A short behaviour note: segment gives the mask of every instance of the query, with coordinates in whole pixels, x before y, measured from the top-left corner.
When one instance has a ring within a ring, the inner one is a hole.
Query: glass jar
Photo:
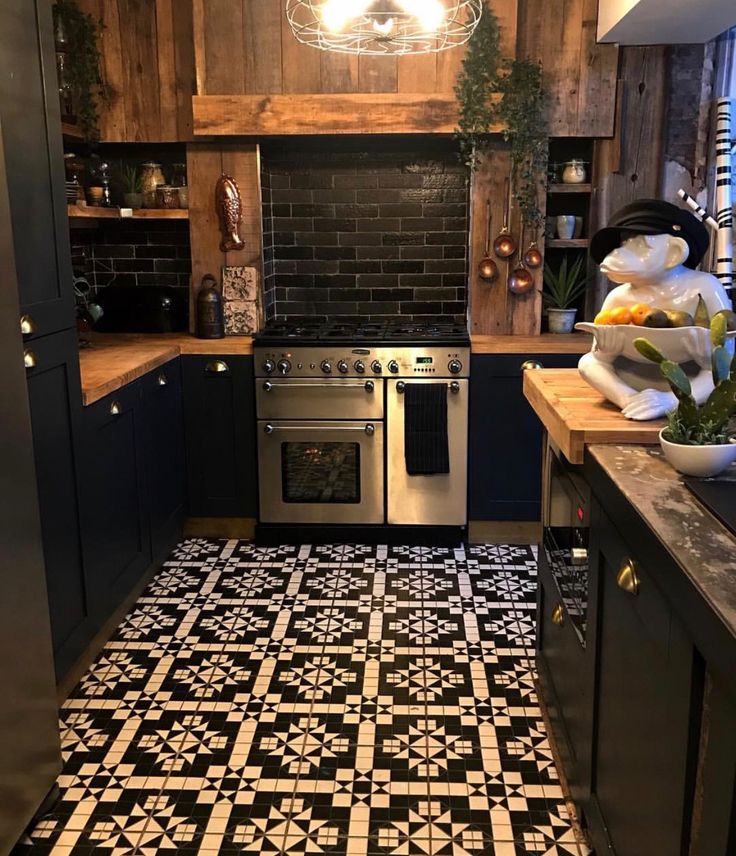
[[[156,207],[163,209],[174,209],[179,208],[179,192],[177,188],[170,185],[158,185],[155,192],[156,198]]]
[[[566,163],[562,176],[563,183],[570,184],[583,184],[586,180],[586,172],[584,160],[574,159]]]
[[[143,208],[153,208],[157,207],[156,194],[156,190],[158,186],[166,184],[166,180],[160,163],[149,161],[141,164],[140,169],[143,203]]]
[[[171,185],[174,187],[186,187],[187,185],[186,163],[174,163],[172,166],[172,174]]]

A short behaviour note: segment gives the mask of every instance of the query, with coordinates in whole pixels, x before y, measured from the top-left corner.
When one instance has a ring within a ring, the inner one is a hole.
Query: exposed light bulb
[[[425,31],[432,32],[438,29],[442,23],[445,17],[445,9],[440,0],[398,0],[398,5],[406,12],[417,18]]]
[[[326,27],[330,32],[339,33],[354,19],[365,13],[376,0],[325,0],[320,9],[320,14]]]
[[[373,28],[377,34],[384,37],[389,36],[394,30],[396,23],[394,17],[390,17],[381,23],[378,19],[373,19]]]

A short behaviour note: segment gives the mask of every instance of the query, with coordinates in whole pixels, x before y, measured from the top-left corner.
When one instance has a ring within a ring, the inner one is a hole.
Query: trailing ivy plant
[[[74,0],[57,0],[54,6],[54,14],[65,31],[69,47],[66,67],[68,80],[72,93],[78,125],[86,140],[91,143],[99,140],[99,108],[98,99],[104,96],[100,73],[101,57],[99,46],[99,38],[102,28],[102,23],[80,9]]]
[[[480,21],[469,42],[467,52],[455,86],[459,107],[459,120],[456,132],[462,159],[472,170],[478,167],[481,154],[489,146],[489,136],[495,123],[503,126],[503,136],[511,145],[512,181],[513,193],[526,224],[539,227],[543,218],[537,204],[541,181],[546,169],[549,130],[546,110],[547,94],[543,85],[541,64],[528,59],[510,59],[502,56],[500,48],[500,29],[498,19],[485,1]]]

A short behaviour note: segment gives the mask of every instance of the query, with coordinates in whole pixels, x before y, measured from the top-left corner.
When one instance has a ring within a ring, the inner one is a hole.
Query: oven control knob
[[[382,366],[379,360],[374,360],[371,364],[371,370],[376,374],[380,374],[382,371]]]
[[[342,374],[347,374],[349,366],[345,360],[340,360],[337,365],[338,371]]]
[[[321,370],[326,374],[330,374],[332,371],[332,367],[331,363],[327,360],[323,360],[321,364]]]
[[[273,360],[268,359],[263,362],[263,369],[267,374],[271,374],[275,371],[276,366]]]
[[[361,360],[356,360],[354,364],[354,369],[357,373],[362,374],[365,372],[365,363]]]
[[[453,374],[457,374],[461,372],[462,368],[462,363],[456,359],[452,359],[448,364],[449,371]]]
[[[390,360],[388,364],[388,368],[390,372],[394,374],[398,373],[399,370],[399,366],[396,360]]]
[[[287,359],[280,359],[277,365],[278,372],[282,375],[287,375],[292,367],[291,362]]]

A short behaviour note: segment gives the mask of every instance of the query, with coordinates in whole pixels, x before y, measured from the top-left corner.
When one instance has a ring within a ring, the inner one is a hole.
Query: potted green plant
[[[729,421],[736,412],[736,360],[726,346],[728,314],[724,312],[713,315],[710,327],[714,389],[703,405],[699,407],[693,396],[690,382],[685,372],[679,364],[666,358],[650,341],[642,337],[634,340],[634,346],[644,357],[658,364],[678,402],[677,407],[668,414],[666,427],[659,432],[660,443],[666,458],[673,467],[683,474],[700,477],[710,477],[718,474],[736,460],[736,449],[729,432]]]
[[[142,178],[137,167],[121,163],[117,171],[117,180],[121,190],[124,202],[124,206],[128,208],[138,209],[143,207],[142,182]]]
[[[556,272],[549,264],[545,266],[543,277],[545,287],[542,292],[542,298],[548,306],[549,332],[554,333],[570,333],[574,326],[577,309],[571,306],[585,293],[588,278],[584,267],[585,263],[585,256],[581,255],[570,267],[566,254]]]

